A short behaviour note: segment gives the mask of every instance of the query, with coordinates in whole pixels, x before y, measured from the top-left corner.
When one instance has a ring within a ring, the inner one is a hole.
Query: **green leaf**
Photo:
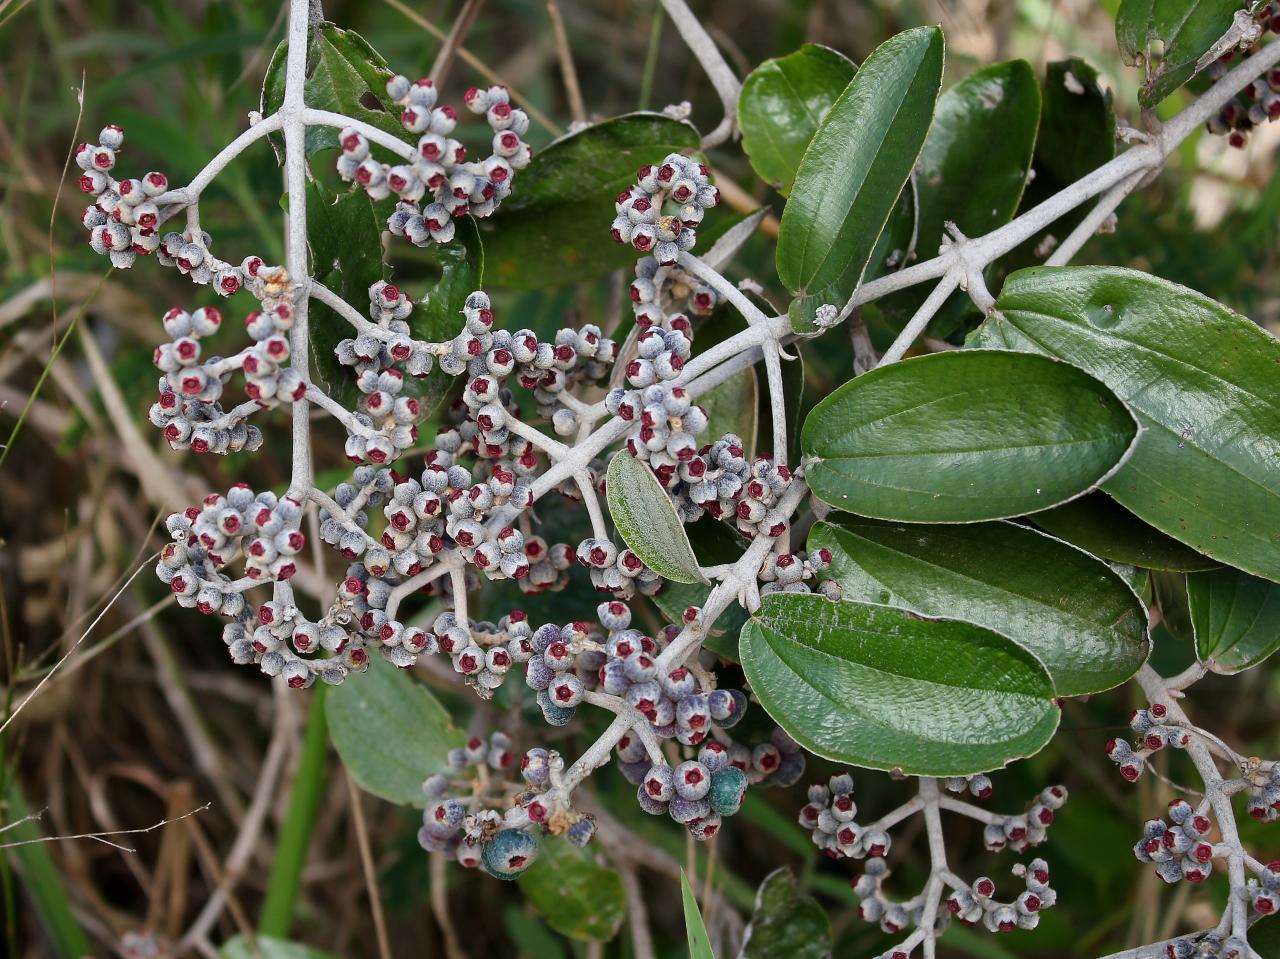
[[[611,210],[616,195],[634,183],[637,170],[645,164],[659,163],[671,152],[690,154],[699,147],[699,135],[692,125],[656,114],[633,113],[602,122],[559,139],[534,155],[529,165],[517,175],[514,192],[493,215],[480,223],[493,284],[522,289],[538,289],[567,285],[634,265],[636,250],[613,242],[608,232],[609,217],[600,222],[593,213]]]
[[[944,616],[984,626],[1013,640],[1037,658],[1048,671],[1060,697],[1100,692],[1127,681],[1145,662],[1150,649],[1146,628],[1146,609],[1121,576],[1087,553],[1029,528],[1006,522],[939,526],[901,525],[841,516],[837,524],[819,523],[808,536],[808,550],[825,547],[833,553],[833,574],[843,588],[843,599],[906,608],[926,616]]]
[[[420,806],[426,803],[420,786],[427,777],[446,768],[448,749],[464,744],[464,734],[452,725],[448,712],[423,685],[414,681],[410,674],[383,661],[380,657],[372,657],[367,673],[352,675],[329,693],[325,708],[332,741],[350,774],[365,791],[398,804]]]
[[[1145,71],[1138,102],[1148,109],[1163,100],[1198,72],[1198,61],[1230,27],[1234,13],[1246,5],[1240,0],[1123,0],[1116,18],[1116,36],[1121,55],[1127,63],[1140,66]]]
[[[769,874],[758,889],[755,908],[744,937],[744,943],[738,959],[828,959],[832,954],[832,936],[826,913],[816,900],[802,892],[794,874],[789,867],[782,867]]]
[[[1066,186],[1114,157],[1116,120],[1110,91],[1101,85],[1097,71],[1083,60],[1072,58],[1047,64],[1042,90],[1041,120],[1035,148],[1037,181],[1047,174],[1056,185]]]
[[[842,54],[828,47],[816,44],[804,44],[796,51],[786,56],[765,61],[750,74],[743,83],[738,104],[738,120],[742,135],[742,146],[757,174],[785,196],[789,193],[803,154],[819,125],[856,72],[857,67]]]
[[[777,273],[785,286],[799,298],[792,308],[793,321],[802,327],[823,302],[842,303],[857,283],[925,141],[941,81],[943,42],[941,31],[931,26],[907,30],[880,45],[867,59],[821,123],[801,161],[783,216],[776,256]]]
[[[1080,370],[1061,362],[1027,363],[1016,353],[992,351],[959,351],[918,357],[877,368],[843,385],[808,413],[800,438],[807,465],[806,478],[815,494],[838,509],[876,518],[916,522],[967,522],[1016,516],[1052,506],[1082,494],[1112,472],[1130,450],[1137,432],[1132,414],[1104,386]]]
[[[1212,658],[1218,671],[1236,672],[1258,665],[1280,647],[1280,586],[1234,569],[1224,568],[1187,575],[1187,592],[1198,657],[1203,661]]]
[[[623,451],[614,455],[608,467],[606,479],[606,496],[611,517],[622,539],[643,562],[666,579],[682,583],[705,582],[683,526],[667,494],[646,464]]]
[[[944,93],[938,100],[934,118],[915,170],[919,212],[916,245],[922,255],[933,256],[944,240],[944,222],[954,223],[967,237],[983,236],[1009,221],[1017,209],[1029,174],[1040,115],[1040,91],[1033,70],[1025,60],[1015,60],[991,65],[978,71]],[[889,317],[904,323],[923,303],[928,288],[914,286],[876,304]],[[966,294],[956,292],[945,313],[951,325],[969,302]]]
[[[337,959],[336,955],[304,944],[262,935],[255,936],[252,943],[242,935],[237,934],[223,944],[218,953],[220,959]]]
[[[304,102],[307,107],[335,112],[366,122],[395,137],[409,142],[405,131],[399,120],[399,109],[386,98],[385,83],[394,74],[384,60],[363,37],[353,31],[341,29],[328,21],[309,32]],[[281,42],[275,50],[264,77],[261,100],[262,113],[267,115],[278,110],[283,103],[286,77],[287,42]],[[322,150],[339,148],[338,128],[318,125],[308,127],[305,136],[306,152],[308,156]]]
[[[833,602],[812,594],[774,593],[766,596],[759,612],[745,625],[740,640],[741,661],[752,690],[771,717],[807,750],[828,759],[876,769],[899,769],[906,774],[936,776],[965,775],[993,769],[1037,752],[1052,736],[1060,720],[1053,685],[1042,664],[1011,640],[979,626],[955,621],[926,619],[897,608],[843,601]]]
[[[544,916],[551,927],[563,935],[582,941],[609,941],[618,932],[626,912],[625,897],[621,878],[615,871],[598,866],[592,852],[576,847],[563,838],[547,836],[543,841],[538,857],[533,865],[516,880],[526,898]]]
[[[683,868],[681,874],[681,884],[682,900],[688,943],[689,955],[690,959],[715,959],[703,919],[700,913],[695,896]]]
[[[744,551],[747,541],[725,523],[708,516],[704,516],[685,528],[699,562],[704,566],[724,565],[736,562]],[[683,612],[689,606],[704,606],[713,587],[701,583],[687,584],[667,581],[653,598],[660,610],[673,622],[679,623]],[[741,605],[733,603],[717,620],[704,643],[705,647],[723,658],[738,661],[737,642],[739,632],[748,615]]]
[[[1161,624],[1172,636],[1181,641],[1190,643],[1194,642],[1194,630],[1192,626],[1187,586],[1187,574],[1162,571],[1151,572],[1152,594],[1161,615]]]
[[[749,367],[698,397],[698,404],[705,409],[709,421],[705,436],[718,438],[727,433],[734,433],[742,439],[748,459],[753,458],[757,447],[757,434],[760,403],[758,379],[754,367]],[[771,435],[771,421],[762,422],[766,437]]]
[[[1213,569],[1221,565],[1143,522],[1102,491],[1098,491],[1058,507],[1033,514],[1027,518],[1049,533],[1105,560],[1151,570],[1186,571]]]
[[[1280,511],[1280,421],[1280,342],[1248,320],[1201,294],[1140,272],[1115,268],[1040,268],[1021,271],[1008,279],[997,303],[998,313],[987,320],[973,338],[978,345],[1020,349],[1057,356],[1084,369],[1102,381],[1136,412],[1143,429],[1131,459],[1103,487],[1119,502],[1148,523],[1210,557],[1267,579],[1280,580],[1280,526],[1272,520]]]
[[[313,278],[364,314],[370,285],[386,278],[387,270],[382,258],[381,236],[385,218],[378,215],[374,205],[362,190],[334,195],[322,183],[312,180],[307,187],[308,242],[311,249]],[[313,299],[309,307],[312,378],[318,387],[346,407],[353,407],[360,394],[356,388],[354,371],[338,362],[334,350],[339,342],[354,335],[352,326],[327,305]]]

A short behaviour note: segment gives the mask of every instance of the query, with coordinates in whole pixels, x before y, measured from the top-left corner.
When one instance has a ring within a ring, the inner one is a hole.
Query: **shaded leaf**
[[[833,576],[841,583],[845,600],[900,606],[927,616],[943,616],[982,625],[1015,641],[1045,665],[1060,696],[1084,695],[1108,689],[1128,680],[1146,660],[1150,647],[1146,631],[1146,609],[1122,577],[1087,553],[1026,527],[1006,522],[940,526],[900,525],[835,515],[839,522],[815,525],[808,539],[808,551],[824,546],[833,552]]]
[[[1221,565],[1143,522],[1102,491],[1098,491],[1058,507],[1032,514],[1028,519],[1049,533],[1103,559],[1145,569],[1180,571],[1212,569]]]
[[[867,59],[823,120],[802,159],[782,219],[776,257],[777,272],[786,288],[798,296],[791,309],[792,321],[801,329],[811,323],[814,310],[823,303],[842,304],[857,283],[925,141],[941,81],[943,42],[941,31],[931,26],[907,30],[881,44]]]
[[[592,852],[575,846],[562,837],[548,836],[543,839],[537,860],[516,879],[526,898],[546,919],[551,928],[568,937],[582,941],[608,941],[616,935],[625,916],[625,898],[621,878],[616,872],[598,865]]]
[[[742,438],[747,459],[754,458],[757,445],[757,436],[760,401],[759,393],[768,389],[760,387],[755,367],[749,367],[698,397],[697,403],[706,410],[708,418],[706,436],[718,438],[727,433],[735,434]],[[763,424],[765,430],[771,430],[770,421],[766,419]]]
[[[414,681],[410,674],[391,665],[378,657],[371,657],[369,670],[331,689],[326,702],[326,714],[333,744],[353,778],[365,791],[398,804],[421,806],[426,802],[420,785],[429,776],[446,768],[448,749],[464,744],[464,734],[452,725],[448,712],[423,685]]]
[[[794,874],[789,867],[782,867],[767,875],[757,891],[755,908],[744,936],[739,959],[828,959],[832,954],[832,935],[826,913],[816,900],[802,892]]]
[[[819,403],[807,416],[801,436],[802,449],[808,463],[806,477],[815,494],[838,509],[866,516],[912,522],[966,522],[1017,516],[1079,496],[1111,473],[1130,449],[1137,431],[1132,414],[1099,381],[1066,363],[1026,363],[1015,352],[959,351],[918,357],[878,368],[849,381]]]
[[[606,496],[611,517],[623,541],[648,566],[664,578],[683,583],[705,582],[684,528],[667,494],[646,464],[623,451],[614,455],[608,467],[606,479]]]
[[[789,193],[803,154],[819,125],[856,72],[856,66],[842,54],[828,47],[816,44],[805,44],[789,55],[765,61],[750,74],[743,83],[738,104],[738,120],[742,135],[742,146],[757,174],[785,196]]]
[[[812,594],[774,593],[766,596],[759,612],[743,628],[739,646],[744,670],[752,689],[770,716],[807,750],[825,758],[877,769],[900,769],[909,775],[966,775],[995,768],[1038,751],[1053,736],[1059,717],[1053,685],[1042,664],[1011,640],[982,627],[955,621],[925,619],[897,608],[843,601],[833,602]]]
[[[1248,320],[1201,294],[1140,272],[1116,268],[1030,268],[1008,278],[993,315],[972,337],[974,344],[1032,351],[1059,357],[1095,375],[1132,408],[1144,427],[1132,456],[1103,489],[1144,521],[1210,557],[1271,580],[1280,578],[1280,472],[1274,468],[1280,457],[1280,342]]]
[[[724,565],[737,562],[748,542],[726,524],[709,516],[704,516],[685,528],[699,562],[704,566]],[[713,587],[701,583],[687,584],[667,581],[656,595],[654,601],[671,622],[680,623],[683,611],[690,606],[703,606]],[[746,609],[734,602],[716,621],[703,645],[721,657],[737,661],[737,640],[739,632],[747,617]]]
[[[1187,575],[1187,596],[1198,656],[1201,660],[1213,659],[1218,669],[1227,672],[1235,672],[1258,665],[1280,647],[1280,585],[1228,568]]]
[[[324,22],[309,32],[306,81],[304,85],[304,104],[311,108],[336,112],[370,124],[406,143],[408,135],[399,121],[399,109],[387,99],[385,85],[394,72],[364,38],[354,31],[341,29],[331,22]],[[261,104],[264,116],[277,111],[283,103],[286,77],[287,42],[281,42],[275,50],[264,77]],[[305,135],[306,152],[308,156],[322,150],[339,148],[338,127],[308,126]]]
[[[637,170],[647,164],[660,163],[669,152],[690,153],[699,146],[699,135],[692,125],[657,114],[633,113],[598,123],[557,140],[535,154],[528,167],[518,173],[512,194],[493,215],[480,222],[492,283],[508,287],[527,289],[554,287],[590,279],[616,269],[630,268],[639,255],[631,246],[615,244],[609,234],[608,214],[617,195],[635,182]],[[606,219],[599,222],[591,211],[605,211]]]
[[[1126,62],[1140,67],[1144,74],[1138,102],[1144,107],[1153,107],[1196,74],[1198,61],[1230,27],[1234,13],[1246,5],[1239,0],[1123,0],[1116,17],[1116,38],[1122,56]]]
[[[1187,588],[1188,574],[1162,571],[1153,571],[1151,575],[1153,597],[1161,615],[1161,623],[1167,631],[1177,639],[1189,643],[1194,641],[1194,631],[1192,626]]]

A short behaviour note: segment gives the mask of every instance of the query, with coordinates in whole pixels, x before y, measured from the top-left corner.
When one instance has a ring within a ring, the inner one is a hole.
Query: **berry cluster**
[[[1207,121],[1206,128],[1213,135],[1226,136],[1231,147],[1242,148],[1247,144],[1250,131],[1268,122],[1280,119],[1280,69],[1273,69],[1258,78],[1228,102],[1219,112]],[[1262,30],[1280,34],[1280,2],[1260,3],[1254,14]],[[1257,44],[1243,52],[1229,51],[1207,68],[1207,74],[1210,80],[1216,81],[1226,74],[1235,61],[1250,56]]]
[[[223,316],[215,307],[205,307],[189,313],[175,307],[164,314],[162,324],[171,341],[157,346],[153,362],[164,374],[159,383],[159,398],[149,411],[149,420],[160,429],[172,448],[222,454],[259,448],[262,438],[259,430],[245,421],[253,411],[299,400],[306,394],[307,383],[288,363],[291,352],[287,334],[293,324],[293,287],[282,267],[268,267],[258,257],[247,257],[242,266],[242,283],[261,303],[262,309],[249,313],[244,324],[253,343],[230,357],[204,356],[200,340],[219,332]],[[247,402],[225,412],[219,402],[225,385],[237,370],[243,372]]]
[[[1134,847],[1135,857],[1142,862],[1154,863],[1159,877],[1167,883],[1175,883],[1184,878],[1193,883],[1201,883],[1211,874],[1215,851],[1213,843],[1207,838],[1213,830],[1214,825],[1209,815],[1209,803],[1206,799],[1195,809],[1185,800],[1177,799],[1168,804],[1169,823],[1162,819],[1153,819],[1145,823],[1142,838]]]
[[[523,138],[530,121],[525,111],[512,107],[506,87],[472,88],[465,96],[466,107],[475,114],[483,114],[493,133],[492,152],[484,161],[467,162],[464,144],[451,136],[457,124],[457,111],[449,105],[437,106],[438,91],[428,77],[412,82],[398,74],[387,81],[386,90],[391,101],[402,108],[399,120],[406,131],[419,137],[413,162],[395,165],[384,164],[371,155],[369,140],[355,128],[344,128],[338,136],[342,151],[336,166],[342,179],[359,184],[374,201],[396,195],[398,202],[387,223],[388,230],[418,246],[450,243],[455,235],[454,217],[470,216],[488,217],[510,193],[516,171],[528,165],[533,152]]]
[[[1132,746],[1127,740],[1114,738],[1107,741],[1105,748],[1107,756],[1119,766],[1120,775],[1128,782],[1135,782],[1144,772],[1148,757],[1166,746],[1184,750],[1190,741],[1190,734],[1182,727],[1165,723],[1168,712],[1163,703],[1153,703],[1148,708],[1134,710],[1130,716],[1130,726],[1139,737]]]
[[[673,153],[659,165],[646,165],[638,171],[636,184],[619,194],[615,202],[616,216],[611,226],[611,234],[617,243],[629,243],[639,252],[651,255],[658,267],[670,267],[676,265],[680,253],[691,250],[696,242],[696,230],[708,209],[719,204],[719,191],[709,183],[709,169],[695,160]],[[675,212],[664,212],[669,202]]]
[[[885,859],[893,843],[887,828],[903,818],[901,810],[865,826],[858,824],[852,775],[843,772],[832,776],[826,784],[810,785],[807,804],[800,810],[799,824],[810,831],[815,845],[831,858],[866,859],[862,872],[851,881],[860,902],[859,916],[866,921],[879,923],[883,931],[894,935],[915,924],[917,932],[899,945],[884,953],[881,959],[906,959],[923,935],[937,936],[951,916],[970,926],[980,921],[993,933],[1036,927],[1041,909],[1053,906],[1057,895],[1050,889],[1047,863],[1037,858],[1029,866],[1015,865],[1013,874],[1026,879],[1026,891],[1009,903],[995,900],[995,882],[983,876],[968,885],[948,873],[943,879],[954,890],[945,903],[948,915],[938,917],[932,930],[921,927],[927,905],[925,895],[901,902],[888,898],[883,887],[891,872]],[[984,844],[992,852],[1010,847],[1020,852],[1045,841],[1047,828],[1068,797],[1065,788],[1053,785],[1043,790],[1021,815],[1000,816],[956,800],[941,800],[943,806],[985,823]],[[939,781],[949,792],[987,799],[992,793],[992,782],[986,774],[945,778]]]

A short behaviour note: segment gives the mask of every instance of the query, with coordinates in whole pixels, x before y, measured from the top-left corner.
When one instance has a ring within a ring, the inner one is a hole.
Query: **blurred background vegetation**
[[[258,456],[227,461],[169,452],[145,419],[156,381],[150,360],[164,309],[208,302],[183,279],[142,260],[131,274],[110,273],[85,244],[74,178],[61,184],[69,149],[110,121],[126,129],[127,170],[163,169],[179,185],[243,128],[285,21],[282,4],[247,0],[0,0],[0,439],[22,424],[0,464],[0,681],[11,711],[105,609],[93,632],[0,737],[0,825],[42,808],[43,818],[0,839],[143,827],[212,801],[208,811],[124,841],[135,853],[84,840],[12,848],[0,861],[7,956],[123,955],[127,933],[155,932],[163,943],[181,938],[235,865],[231,902],[206,932],[213,947],[257,925],[273,861],[299,849],[281,830],[294,780],[306,782],[317,803],[290,937],[344,956],[378,954],[348,784],[334,755],[312,770],[299,765],[312,694],[278,696],[257,672],[232,668],[214,623],[175,609],[149,571],[121,587],[160,542],[154,531],[170,507],[246,477],[258,488],[284,485],[289,468],[279,412],[262,421],[269,440]],[[1061,733],[1043,753],[996,776],[995,809],[1014,812],[1046,783],[1063,782],[1073,794],[1040,852],[1050,861],[1061,899],[1035,932],[996,937],[954,928],[943,941],[948,956],[1091,957],[1215,922],[1224,891],[1215,883],[1167,888],[1130,853],[1142,824],[1175,794],[1153,776],[1129,788],[1102,755],[1101,743],[1125,727],[1133,696],[1123,689],[1066,706]],[[763,60],[820,41],[860,61],[883,39],[912,24],[941,23],[947,35],[947,83],[992,60],[1025,57],[1041,74],[1049,61],[1077,55],[1097,67],[1122,119],[1139,128],[1135,72],[1119,64],[1112,29],[1115,0],[707,0],[693,4],[741,77]],[[1077,260],[1132,266],[1196,288],[1280,332],[1278,124],[1233,152],[1220,137],[1192,137],[1156,182],[1123,205],[1117,232],[1094,239]],[[561,0],[561,10],[590,119],[688,100],[702,130],[720,118],[708,83],[652,0]],[[818,859],[794,818],[804,798],[800,788],[758,791],[718,841],[714,881],[734,907],[749,915],[755,885],[775,866],[790,865],[829,911],[840,956],[869,956],[887,945],[876,929],[860,923],[848,881],[854,866]],[[488,68],[549,118],[529,131],[536,152],[572,121],[544,0],[488,0],[464,41],[470,56],[454,66],[443,99],[455,101]],[[429,904],[433,882],[415,838],[415,816],[367,796],[361,802],[393,955],[446,956]],[[453,869],[448,907],[470,956],[631,956],[625,933],[601,949],[554,935],[515,888]],[[265,144],[235,163],[206,195],[202,220],[223,256],[281,258],[280,170]],[[426,73],[459,0],[326,0],[326,18],[363,34],[399,72]],[[1245,754],[1276,755],[1280,700],[1272,668],[1198,685],[1190,705]],[[500,320],[545,331],[575,316],[594,322],[613,305],[610,283],[498,296]],[[684,862],[684,834],[640,815],[628,787],[607,769],[594,778],[601,804],[656,848]],[[641,876],[659,955],[683,955],[678,883],[656,871]],[[835,333],[805,351],[810,403],[849,377],[849,342]],[[950,846],[958,874],[1005,876],[1014,858],[983,853],[979,828],[956,821]],[[731,145],[711,157],[743,208],[781,204]],[[233,848],[266,763],[284,764],[259,837],[247,851]],[[771,265],[772,239],[758,234],[729,272],[757,280],[776,305],[784,302]],[[869,772],[857,775],[858,803],[869,819],[902,799],[911,787]],[[462,727],[492,723],[447,675],[419,668]],[[908,831],[895,841],[896,877],[907,892],[928,866]],[[413,292],[433,268],[402,245],[394,252],[398,281]],[[1189,645],[1159,628],[1156,667],[1178,669],[1192,657]],[[1280,854],[1280,835],[1246,821],[1247,838],[1263,862]],[[339,436],[321,437],[321,483],[342,476]],[[580,229],[605,234],[612,210],[581,210]],[[1174,783],[1193,779],[1177,757],[1161,756]],[[888,320],[869,316],[873,335],[892,334]],[[806,783],[826,778],[824,763],[812,762]],[[1186,102],[1181,92],[1159,108],[1165,116]],[[560,748],[576,755],[591,729]]]

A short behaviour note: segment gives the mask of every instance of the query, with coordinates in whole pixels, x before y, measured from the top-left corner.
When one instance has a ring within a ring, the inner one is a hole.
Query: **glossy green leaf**
[[[682,868],[681,873],[681,886],[682,902],[687,935],[689,959],[716,959],[711,947],[709,937],[694,894],[686,874]]]
[[[1134,410],[1144,428],[1132,456],[1103,488],[1146,522],[1208,556],[1264,578],[1280,580],[1280,473],[1275,467],[1280,458],[1280,342],[1247,319],[1199,293],[1140,272],[1115,268],[1036,268],[1011,275],[998,299],[998,310],[973,337],[975,344],[1033,351],[1059,357],[1094,374]]]
[[[819,125],[856,72],[856,66],[842,54],[828,47],[816,44],[805,44],[792,54],[766,61],[754,70],[743,83],[738,104],[738,120],[742,135],[742,146],[757,174],[785,196],[789,193],[803,154]]]
[[[1041,663],[1013,641],[980,626],[956,621],[925,619],[902,609],[844,601],[833,602],[812,594],[775,593],[765,596],[761,609],[744,627],[739,643],[743,666],[752,690],[771,717],[807,750],[828,759],[876,769],[900,769],[907,774],[935,776],[964,775],[989,770],[1037,752],[1052,736],[1060,719],[1053,684]]]
[[[911,522],[967,522],[1016,516],[1061,503],[1090,489],[1113,471],[1132,446],[1137,429],[1132,415],[1102,384],[1076,368],[1060,362],[1027,362],[1016,353],[995,351],[958,351],[918,357],[875,369],[843,385],[817,405],[806,418],[801,437],[810,487],[820,498],[841,510],[865,516]]]
[[[1217,670],[1235,672],[1260,664],[1280,647],[1280,585],[1231,568],[1215,570],[1187,575],[1187,596],[1198,656],[1201,660],[1213,660]]]
[[[513,193],[492,216],[480,221],[492,284],[528,290],[561,286],[597,277],[613,270],[633,267],[637,254],[629,245],[615,244],[608,231],[615,197],[634,182],[637,170],[646,164],[659,163],[671,152],[690,153],[699,147],[699,135],[692,125],[656,114],[636,113],[607,120],[561,138],[536,153],[527,168],[518,172]],[[604,211],[602,222],[587,211]]]
[[[1116,35],[1121,54],[1126,62],[1139,66],[1143,73],[1139,102],[1144,107],[1154,106],[1195,75],[1198,61],[1230,27],[1234,13],[1245,5],[1241,0],[1123,0],[1116,18]]]
[[[925,141],[941,81],[943,42],[941,31],[931,26],[907,30],[880,45],[867,59],[821,123],[802,159],[782,219],[776,255],[777,272],[785,287],[798,296],[792,311],[793,321],[802,325],[823,302],[842,303],[857,283]]]
[[[755,908],[745,934],[739,959],[829,959],[832,954],[832,937],[830,925],[824,910],[814,898],[802,892],[794,874],[787,866],[771,872],[764,880],[757,891]]]
[[[420,806],[426,803],[420,786],[427,777],[446,768],[448,750],[464,743],[464,734],[453,726],[448,713],[432,694],[409,674],[374,656],[367,672],[331,689],[326,701],[326,713],[332,741],[350,774],[365,791],[399,804]]]
[[[381,56],[357,32],[341,29],[328,21],[309,32],[306,80],[304,86],[304,102],[307,107],[336,112],[370,124],[399,139],[408,141],[409,136],[399,121],[399,109],[387,99],[385,85],[393,73]],[[265,73],[261,99],[262,113],[267,115],[278,110],[283,103],[286,77],[287,42],[281,42],[277,47]],[[339,148],[338,128],[316,125],[307,128],[305,136],[306,152],[309,156],[319,151]]]
[[[1192,625],[1187,587],[1188,574],[1178,572],[1152,571],[1151,578],[1153,599],[1160,612],[1160,624],[1174,637],[1180,641],[1190,643],[1194,642],[1194,631]]]
[[[694,523],[685,527],[696,556],[703,567],[736,563],[749,543],[726,523],[705,515]],[[712,587],[702,583],[687,584],[668,581],[654,597],[654,601],[671,622],[679,623],[684,610],[690,606],[704,606]],[[704,643],[705,647],[723,658],[737,661],[737,641],[739,632],[747,617],[746,611],[738,603],[733,603],[717,620]]]
[[[983,236],[1007,222],[1017,209],[1030,171],[1040,114],[1040,89],[1030,65],[1021,59],[992,65],[977,71],[939,97],[936,112],[914,173],[918,208],[916,248],[923,256],[935,255],[943,243],[945,222],[954,223],[966,237]],[[924,301],[929,287],[916,285],[877,302],[877,307],[894,322],[905,323]],[[967,294],[957,291],[938,315],[930,331],[936,334],[950,333],[960,315],[972,309]]]
[[[372,284],[387,278],[388,272],[382,258],[381,236],[385,220],[364,192],[359,190],[334,195],[319,181],[311,181],[307,187],[308,243],[311,249],[313,278],[367,316],[368,290]],[[309,308],[313,379],[326,393],[348,408],[353,407],[359,397],[354,371],[338,362],[333,350],[339,342],[355,334],[347,320],[323,303],[312,299]],[[432,374],[436,382],[445,379],[438,374]]]
[[[543,839],[537,860],[517,880],[523,894],[555,930],[564,936],[583,941],[608,941],[617,934],[626,913],[625,896],[620,876],[614,871],[598,865],[593,850],[577,848],[562,837],[547,836]]]
[[[237,934],[223,944],[218,953],[220,959],[338,959],[334,954],[305,944],[257,934],[251,942],[242,935]]]
[[[1060,696],[1082,695],[1109,689],[1129,679],[1147,659],[1146,609],[1121,577],[1089,554],[1029,528],[1006,522],[936,526],[892,524],[831,514],[838,522],[817,524],[808,537],[808,550],[825,547],[833,553],[832,573],[843,588],[843,599],[902,607],[927,616],[943,616],[982,625],[1017,642],[1046,667]]]
[[[624,451],[614,455],[608,467],[606,478],[606,496],[611,517],[623,541],[652,569],[666,579],[682,583],[705,582],[684,528],[669,497],[647,465]]]
[[[1156,570],[1185,571],[1212,569],[1221,565],[1143,522],[1102,491],[1097,491],[1056,508],[1035,513],[1028,517],[1036,525],[1051,534],[1103,559],[1140,568]]]

